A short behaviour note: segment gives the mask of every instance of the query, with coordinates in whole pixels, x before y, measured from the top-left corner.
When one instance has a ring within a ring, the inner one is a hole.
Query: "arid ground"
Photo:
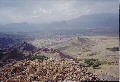
[[[35,46],[39,48],[45,47],[50,48],[58,49],[59,50],[65,54],[70,56],[75,59],[76,59],[79,64],[86,65],[85,60],[88,59],[95,59],[99,61],[100,63],[99,67],[95,68],[91,67],[93,66],[88,66],[88,70],[93,73],[98,74],[101,78],[109,80],[113,80],[118,79],[119,75],[119,39],[118,37],[106,36],[76,36],[78,37],[74,36],[68,37],[64,36],[66,37],[49,38],[45,39],[46,38],[37,39],[29,42],[31,43]],[[56,55],[55,57],[57,57]],[[42,54],[43,56],[43,53]]]

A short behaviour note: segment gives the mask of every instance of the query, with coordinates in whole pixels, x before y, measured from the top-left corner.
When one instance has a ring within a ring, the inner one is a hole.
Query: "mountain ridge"
[[[36,24],[20,23],[12,23],[14,24],[10,23],[12,24],[2,25],[0,28],[1,28],[1,32],[33,32],[38,31],[42,33],[43,32],[47,33],[48,31],[48,33],[51,32],[64,30],[65,31],[74,30],[72,29],[76,30],[75,29],[80,31],[81,33],[81,30],[86,31],[88,31],[88,35],[90,30],[91,32],[93,29],[95,34],[96,33],[98,32],[102,34],[102,31],[104,34],[107,30],[107,33],[111,34],[112,32],[113,34],[116,33],[118,34],[119,24],[118,19],[119,21],[119,16],[118,14],[108,13],[110,14],[105,13],[103,14],[95,14],[82,16],[71,20],[58,22],[55,22],[43,24]],[[48,29],[50,30],[45,30]],[[111,31],[110,33],[108,32]]]

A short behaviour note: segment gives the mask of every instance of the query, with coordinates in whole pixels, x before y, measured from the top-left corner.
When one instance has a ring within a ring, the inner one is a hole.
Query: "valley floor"
[[[114,79],[115,77],[118,81],[119,75],[119,39],[118,37],[106,36],[81,36],[83,37],[79,36],[72,36],[70,37],[63,37],[53,38],[41,39],[37,39],[30,42],[31,43],[35,46],[39,48],[43,47],[43,46],[45,47],[57,49],[64,53],[65,54],[70,56],[74,58],[81,64],[81,63],[84,64],[84,60],[87,59],[96,59],[100,61],[101,65],[96,69],[92,67],[88,67],[88,70],[93,73],[95,73],[99,75],[108,75],[109,77],[113,77],[113,79],[105,78],[103,79],[116,80]]]

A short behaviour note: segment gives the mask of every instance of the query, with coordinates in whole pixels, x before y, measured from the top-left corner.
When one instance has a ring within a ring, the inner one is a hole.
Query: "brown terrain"
[[[101,79],[112,80],[118,80],[119,76],[119,39],[118,37],[106,36],[86,36],[78,37],[74,36],[72,37],[67,37],[61,38],[61,37],[54,39],[39,39],[29,42],[31,43],[35,46],[39,48],[43,47],[44,46],[50,48],[58,49],[59,50],[66,55],[68,55],[73,58],[78,62],[83,65],[85,64],[84,61],[86,59],[96,59],[102,64],[96,69],[95,69],[92,67],[87,67],[90,72],[95,73],[100,76]]]
[[[86,36],[84,37],[69,37],[49,39],[39,39],[33,40],[26,42],[22,42],[7,49],[1,49],[0,52],[0,80],[3,81],[9,81],[9,82],[13,81],[18,82],[18,81],[23,82],[28,81],[26,82],[35,81],[48,81],[52,82],[61,81],[96,81],[101,80],[114,81],[118,81],[119,73],[119,68],[118,70],[119,64],[119,53],[118,55],[119,47],[119,41],[117,37],[101,36],[93,36],[95,37],[90,36]]]
[[[16,82],[20,81],[21,82],[26,82],[37,81],[44,82],[48,81],[52,82],[63,81],[67,82],[65,81],[96,81],[100,80],[96,75],[91,73],[87,71],[87,69],[81,66],[80,66],[73,61],[72,60],[62,59],[58,60],[54,59],[50,59],[42,61],[43,60],[36,60],[38,59],[32,61],[26,60],[28,61],[21,61],[13,65],[0,70],[0,80],[3,81],[14,82],[12,81]]]

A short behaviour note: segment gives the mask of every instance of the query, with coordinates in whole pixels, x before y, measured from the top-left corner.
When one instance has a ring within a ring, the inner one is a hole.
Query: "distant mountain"
[[[112,27],[117,27],[119,24],[119,15],[117,14],[95,14],[91,15],[88,15],[79,17],[79,18],[68,21],[71,23],[74,23],[75,25],[79,24],[78,25],[86,27],[94,27],[95,25],[95,28],[100,27],[109,27],[107,26]]]
[[[87,15],[81,16],[77,18],[67,21],[55,22],[44,24],[36,24],[20,23],[15,23],[4,25],[2,26],[1,24],[0,29],[1,29],[0,32],[39,32],[43,33],[50,32],[58,31],[59,33],[59,31],[68,32],[70,31],[71,33],[72,29],[74,33],[74,30],[77,31],[81,32],[79,33],[86,32],[89,34],[90,31],[92,31],[92,33],[96,33],[100,32],[102,34],[106,33],[113,34],[118,34],[119,32],[118,33],[119,27],[119,14],[112,14],[108,13],[106,14],[99,14]]]

